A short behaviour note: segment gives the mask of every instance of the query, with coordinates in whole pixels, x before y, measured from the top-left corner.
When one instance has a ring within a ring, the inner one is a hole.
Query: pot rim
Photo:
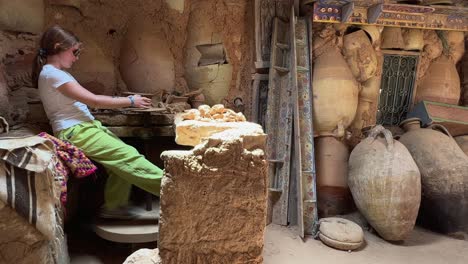
[[[415,122],[419,122],[420,127],[422,124],[422,120],[420,118],[416,117],[411,117],[413,118],[408,118],[400,122],[399,127],[402,128],[407,124]]]

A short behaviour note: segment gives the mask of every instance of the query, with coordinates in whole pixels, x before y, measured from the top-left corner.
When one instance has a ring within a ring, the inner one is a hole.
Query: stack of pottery
[[[315,138],[317,189],[318,209],[319,217],[328,217],[351,212],[354,208],[352,197],[347,183],[349,150],[345,144],[334,137],[328,136]]]
[[[415,103],[425,100],[428,101],[438,102],[457,105],[460,98],[461,89],[460,86],[460,79],[454,62],[447,55],[442,55],[433,62],[429,67],[416,92]]]
[[[423,225],[440,232],[449,234],[468,230],[468,158],[443,126],[439,125],[432,125],[427,128],[421,128],[419,119],[415,118],[404,120],[401,124],[406,133],[401,136],[400,140],[409,150],[417,164],[421,173],[421,177],[423,194],[418,220]]]
[[[417,165],[404,145],[392,138],[391,132],[378,125],[370,131],[369,136],[356,146],[350,156],[348,181],[355,203],[359,210],[380,236],[387,240],[394,241],[404,240],[413,229],[417,218],[421,197],[421,179]]]
[[[313,81],[313,111],[314,133],[317,136],[330,135],[339,137],[343,136],[346,128],[350,125],[354,118],[356,112],[358,101],[358,84],[345,60],[338,49],[334,48],[330,48],[315,60],[314,64]]]

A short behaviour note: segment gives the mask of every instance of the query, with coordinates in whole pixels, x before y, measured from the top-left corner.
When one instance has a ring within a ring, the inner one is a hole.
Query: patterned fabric
[[[67,168],[65,168],[61,165],[57,165],[57,169],[63,172],[68,168],[73,175],[78,178],[82,178],[91,175],[98,169],[85,155],[82,151],[72,144],[66,141],[61,140],[46,133],[42,131],[39,136],[50,140],[54,143],[57,156],[63,161]]]
[[[59,181],[60,187],[60,200],[63,206],[64,213],[67,200],[67,184],[70,173],[74,176],[78,178],[82,178],[88,176],[96,171],[97,167],[86,157],[82,151],[75,146],[70,143],[66,141],[61,140],[50,135],[44,132],[43,132],[38,135],[41,137],[49,140],[53,142],[58,159],[55,159],[55,171],[56,177]]]

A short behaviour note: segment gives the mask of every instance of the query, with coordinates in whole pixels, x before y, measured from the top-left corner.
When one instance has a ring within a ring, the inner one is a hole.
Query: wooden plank
[[[349,19],[353,13],[354,9],[354,3],[352,2],[347,4],[342,8],[342,23],[344,23],[348,22]]]
[[[424,101],[417,104],[414,108],[407,116],[409,118],[416,117],[421,119],[423,125],[428,125],[432,123],[440,124],[444,125],[453,136],[468,135],[468,107],[465,107],[434,102]]]
[[[383,9],[383,4],[376,4],[368,9],[367,17],[368,21],[368,23],[372,24],[376,23],[380,16],[381,16]]]
[[[252,90],[252,108],[251,121],[260,124],[265,130],[265,118],[267,106],[268,94],[268,78],[269,78],[268,74],[255,74],[253,79]]]
[[[275,0],[255,0],[255,43],[256,57],[255,68],[268,68],[270,59],[270,50],[271,38],[272,26],[273,20],[275,16],[276,5]]]
[[[288,221],[288,204],[291,150],[292,116],[292,110],[291,81],[290,74],[281,74],[275,70],[269,71],[269,80],[268,101],[266,123],[266,132],[269,138],[267,146],[268,159],[283,161],[283,163],[269,162],[269,177],[271,190],[278,190],[273,193],[270,192],[270,198],[269,205],[272,211],[272,220],[274,224],[287,225]],[[278,18],[274,18],[274,22],[271,47],[272,47],[271,60],[270,65],[286,68],[288,66],[289,52],[278,48],[276,44],[277,42],[289,44],[289,30],[288,23],[284,22]]]
[[[336,23],[343,23],[361,25],[375,25],[395,27],[442,30],[468,31],[468,8],[445,6],[428,6],[386,3],[371,1],[353,1],[355,9],[348,18],[349,9],[344,7],[349,5],[352,1],[317,1],[314,3],[313,18],[313,22]]]
[[[297,80],[297,100],[298,110],[300,114],[299,125],[300,130],[301,162],[301,172],[302,194],[304,234],[314,234],[314,229],[318,220],[316,201],[316,186],[315,163],[314,141],[313,134],[313,116],[311,80],[311,56],[309,47],[311,42],[310,39],[312,37],[310,24],[307,23],[311,21],[304,18],[298,18],[296,26],[296,37],[297,47],[296,45],[298,67]]]
[[[293,8],[291,9],[290,26],[290,31],[291,51],[290,55],[291,59],[291,83],[293,99],[293,130],[291,160],[291,175],[290,179],[291,183],[290,187],[289,208],[289,222],[291,226],[297,226],[296,230],[298,235],[303,238],[304,236],[303,214],[302,197],[302,181],[301,152],[301,144],[300,140],[301,136],[299,122],[300,111],[299,113],[298,97],[297,72],[296,31],[296,21]]]
[[[103,125],[108,126],[144,126],[148,119],[150,124],[155,125],[172,125],[174,122],[174,114],[153,114],[147,115],[149,114],[138,113],[124,114],[116,112],[110,113],[105,113],[95,112],[97,113],[92,113],[95,118],[100,121]]]

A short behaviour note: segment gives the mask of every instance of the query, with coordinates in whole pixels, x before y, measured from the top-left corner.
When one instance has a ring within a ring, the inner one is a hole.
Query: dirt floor
[[[291,229],[274,225],[269,225],[266,230],[264,253],[264,264],[309,264],[313,263],[372,264],[399,264],[403,263],[414,264],[468,264],[468,241],[457,240],[452,238],[431,232],[421,228],[416,228],[410,238],[402,244],[393,244],[385,241],[373,234],[366,232],[365,237],[367,242],[364,248],[350,253],[333,249],[326,246],[320,241],[309,238],[304,242],[295,235]],[[71,264],[107,264],[122,263],[125,258],[138,248],[133,248],[129,245],[105,241],[93,234],[91,230],[82,229],[78,232],[74,232],[68,235],[71,258]],[[142,248],[151,248],[151,245],[141,245]]]
[[[364,264],[368,263],[377,264],[410,263],[439,264],[464,264],[468,263],[468,241],[458,240],[438,234],[429,231],[421,228],[416,228],[408,240],[401,244],[394,244],[387,242],[374,234],[365,232],[366,245],[362,249],[350,253],[329,248],[320,241],[309,238],[305,242],[295,235],[291,229],[274,225],[269,225],[266,231],[264,253],[264,264],[298,264],[323,263]]]

